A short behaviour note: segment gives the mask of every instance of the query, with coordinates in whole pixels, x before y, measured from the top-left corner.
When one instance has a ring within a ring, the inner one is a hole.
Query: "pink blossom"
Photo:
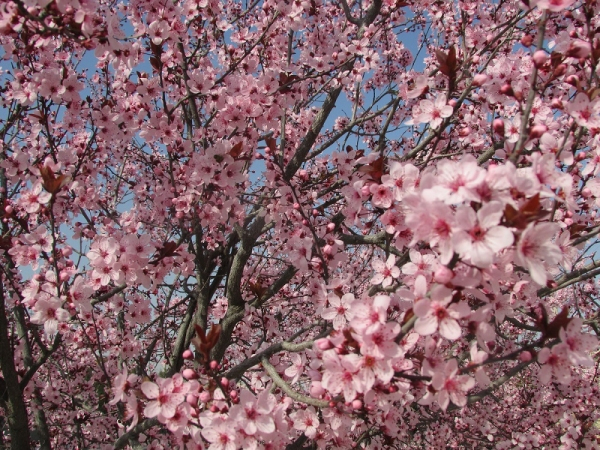
[[[447,104],[447,100],[445,94],[440,94],[433,103],[431,100],[422,100],[417,107],[413,108],[413,120],[415,124],[427,123],[434,129],[438,128],[441,124],[444,118],[447,118],[451,116],[453,112],[453,107]]]
[[[237,434],[232,424],[224,420],[217,419],[212,421],[209,425],[204,425],[201,431],[202,436],[210,443],[209,450],[236,450],[238,447],[236,440],[237,438]]]
[[[536,6],[540,9],[547,9],[553,12],[559,12],[567,8],[573,4],[576,0],[534,0],[531,2],[532,6]]]
[[[43,324],[46,335],[51,336],[55,335],[58,330],[59,323],[67,321],[70,317],[68,311],[62,308],[63,302],[57,298],[39,298],[35,304],[34,308],[35,312],[31,318],[31,322],[35,324]]]
[[[233,421],[237,422],[240,428],[248,435],[256,435],[257,433],[266,434],[275,432],[275,423],[270,415],[275,405],[276,401],[274,397],[266,390],[259,395],[258,399],[247,390],[243,389],[240,394],[240,403],[232,408],[230,417]]]
[[[184,390],[177,389],[172,378],[165,379],[159,378],[156,383],[146,381],[141,385],[141,389],[145,396],[153,401],[149,402],[144,411],[144,415],[149,418],[155,417],[160,415],[166,419],[172,418],[175,415],[177,406],[185,400]]]
[[[139,378],[136,374],[128,374],[126,366],[123,366],[123,371],[121,374],[117,375],[112,385],[112,389],[114,397],[108,404],[115,405],[120,401],[124,401],[126,399],[126,395],[129,391],[137,382]]]
[[[297,411],[291,414],[290,417],[293,421],[293,425],[294,429],[301,431],[309,438],[314,438],[317,432],[317,430],[320,424],[318,417],[313,407],[311,406],[306,409]]]
[[[459,338],[462,332],[458,320],[467,316],[470,314],[470,308],[466,304],[462,302],[450,304],[451,298],[448,294],[447,290],[441,288],[433,290],[431,295],[431,299],[424,298],[416,302],[413,308],[415,314],[418,318],[414,328],[416,332],[423,336],[431,335],[439,329],[440,335],[449,340],[455,340]]]
[[[456,359],[452,359],[447,362],[442,370],[436,370],[433,376],[431,384],[437,392],[437,401],[442,409],[446,410],[450,401],[456,405],[463,408],[467,403],[467,398],[466,394],[475,384],[475,380],[467,375],[458,375],[458,364]]]
[[[537,283],[541,285],[545,285],[548,278],[544,263],[551,265],[559,263],[562,259],[562,254],[559,247],[550,241],[559,230],[559,225],[555,223],[530,223],[521,235],[517,243],[516,261],[528,269],[532,279]]]
[[[570,362],[567,353],[567,346],[559,343],[550,349],[546,347],[542,348],[538,354],[538,361],[541,365],[538,376],[541,383],[544,384],[548,384],[553,376],[556,378],[559,383],[565,384],[569,383],[571,379]]]
[[[512,245],[514,238],[512,232],[507,228],[498,225],[504,213],[502,204],[498,202],[490,202],[482,206],[476,213],[470,206],[462,206],[458,208],[456,215],[456,221],[459,229],[452,236],[453,245],[456,251],[464,258],[470,259],[475,266],[483,268],[487,267],[493,262],[495,254]]]
[[[373,267],[377,273],[371,280],[371,283],[375,285],[380,283],[384,288],[391,285],[394,279],[398,278],[400,274],[400,269],[395,265],[396,261],[395,255],[390,255],[384,264],[379,258],[375,258],[372,263]]]
[[[589,354],[599,345],[598,339],[594,336],[590,334],[581,333],[582,321],[580,317],[572,317],[566,328],[559,329],[559,336],[564,346],[568,358],[572,364],[590,367],[595,364]]]

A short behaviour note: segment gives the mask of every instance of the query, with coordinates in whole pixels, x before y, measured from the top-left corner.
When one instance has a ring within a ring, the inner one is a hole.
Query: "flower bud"
[[[486,74],[478,74],[474,76],[473,81],[473,86],[481,87],[479,86],[481,86],[487,81],[488,77]]]
[[[492,122],[492,127],[495,133],[499,135],[504,136],[505,131],[505,127],[503,119],[494,119],[493,124]]]
[[[500,93],[507,96],[514,96],[514,91],[511,85],[509,84],[504,84],[500,89]]]
[[[363,405],[362,401],[357,399],[355,399],[352,403],[352,408],[356,410],[358,410],[362,409]]]
[[[434,274],[434,281],[441,284],[446,284],[451,281],[454,276],[454,272],[450,269],[448,267],[441,265],[443,266],[438,267]]]
[[[192,360],[194,357],[193,352],[190,350],[188,349],[184,351],[182,355],[183,359],[188,360]]]
[[[532,357],[531,353],[528,351],[524,351],[520,353],[519,357],[520,361],[525,362],[531,361]]]
[[[198,377],[198,375],[193,369],[187,368],[185,369],[184,369],[182,373],[183,377],[189,380],[197,379]]]
[[[540,67],[544,64],[545,64],[548,58],[548,57],[547,53],[543,50],[538,50],[533,54],[532,59],[533,61],[535,66],[539,68]]]
[[[226,389],[229,387],[229,379],[225,378],[227,377],[222,377],[220,381],[222,386]]]
[[[319,350],[324,351],[334,348],[334,347],[330,341],[327,338],[323,338],[316,341],[316,345]]]
[[[535,125],[530,129],[529,138],[530,140],[540,138],[547,130],[547,126],[542,124],[538,124],[540,125]]]
[[[206,403],[210,401],[211,400],[211,396],[209,392],[208,391],[204,391],[200,393],[199,398],[202,403]]]
[[[534,38],[532,35],[526,34],[521,38],[521,44],[525,47],[530,47],[533,43]]]

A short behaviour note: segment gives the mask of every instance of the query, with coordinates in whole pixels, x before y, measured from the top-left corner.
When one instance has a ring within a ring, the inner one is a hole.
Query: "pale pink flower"
[[[175,415],[177,406],[185,400],[185,393],[183,389],[177,389],[172,378],[164,379],[160,378],[157,380],[158,384],[151,382],[145,382],[141,384],[141,389],[145,396],[153,401],[149,402],[144,411],[144,415],[149,418],[155,417],[160,415],[167,419],[171,418]]]
[[[395,255],[390,255],[385,263],[378,258],[375,258],[372,262],[372,266],[375,270],[377,272],[375,276],[371,279],[371,283],[375,285],[380,283],[384,288],[391,285],[394,279],[398,278],[400,274],[400,269],[395,265],[396,261]]]
[[[512,245],[514,238],[513,234],[508,228],[498,225],[504,213],[502,204],[498,202],[489,202],[476,212],[469,206],[460,206],[456,213],[456,222],[459,229],[452,235],[453,246],[462,258],[468,258],[476,266],[482,268],[488,267],[493,262],[495,254]]]
[[[362,355],[371,355],[379,359],[388,358],[394,358],[402,355],[402,351],[399,346],[395,343],[394,339],[399,333],[401,328],[399,324],[395,322],[389,322],[379,326],[373,331],[365,335],[354,334],[354,336],[361,344],[360,348]]]
[[[578,125],[589,128],[595,128],[600,127],[600,101],[597,99],[591,101],[586,93],[579,92],[573,101],[566,104],[564,109],[574,118]]]
[[[540,9],[547,9],[553,12],[559,12],[567,8],[573,4],[576,0],[534,0],[531,2],[531,6],[536,6]]]
[[[443,94],[437,97],[433,103],[431,100],[423,100],[419,103],[418,108],[413,108],[413,120],[415,124],[429,123],[430,127],[434,129],[438,128],[442,122],[444,118],[447,118],[451,116],[453,112],[453,107],[447,104],[446,96]]]
[[[110,405],[114,405],[121,401],[125,401],[126,395],[133,386],[138,381],[139,377],[134,374],[128,374],[126,366],[123,366],[123,370],[121,374],[117,375],[112,385],[112,390],[114,397],[109,403]]]
[[[391,207],[394,197],[388,186],[381,184],[371,184],[369,190],[372,195],[372,199],[371,201],[374,206],[387,209]]]
[[[566,353],[568,358],[572,364],[590,367],[594,365],[593,359],[590,356],[590,352],[598,346],[598,339],[594,336],[590,334],[581,333],[582,321],[580,317],[572,317],[566,328],[559,329],[559,336],[562,342],[565,346]]]
[[[201,432],[202,436],[212,444],[207,448],[210,450],[235,450],[239,447],[236,442],[236,435],[235,428],[232,423],[224,420],[216,419],[210,423],[210,425],[204,427]]]
[[[346,402],[350,402],[356,398],[357,391],[360,391],[360,383],[356,374],[359,368],[360,360],[359,356],[355,354],[351,354],[340,356],[334,351],[328,351],[323,354],[323,374],[321,382],[322,387],[335,395],[343,391],[344,397]]]
[[[539,379],[542,384],[548,384],[550,381],[553,375],[559,383],[564,384],[569,383],[571,379],[570,362],[567,353],[567,345],[563,344],[558,344],[551,349],[544,347],[538,354],[538,362],[542,365],[538,374]]]
[[[517,244],[516,261],[519,264],[527,268],[533,281],[541,285],[545,285],[548,278],[544,263],[552,265],[557,264],[562,260],[563,256],[559,247],[550,241],[559,230],[560,226],[555,223],[541,223],[537,224],[531,223],[523,232]]]
[[[23,193],[20,202],[23,203],[25,210],[28,214],[32,214],[37,213],[40,209],[41,205],[45,205],[49,202],[51,198],[51,194],[47,192],[42,192],[42,187],[41,183],[36,183],[31,190]]]
[[[379,327],[387,322],[387,310],[390,304],[391,298],[386,295],[378,295],[373,298],[365,301],[357,302],[353,305],[353,317],[350,323],[355,330],[362,334],[374,333]]]
[[[458,375],[458,364],[455,358],[447,362],[442,370],[436,370],[432,378],[432,386],[437,392],[437,400],[442,410],[446,410],[450,401],[456,405],[463,408],[467,403],[467,398],[466,394],[475,384],[475,380],[467,375]]]
[[[313,407],[311,406],[304,410],[297,411],[291,414],[290,417],[293,421],[293,425],[294,429],[301,431],[310,439],[314,438],[316,436],[317,430],[320,424],[319,419]]]
[[[291,378],[290,383],[292,384],[296,383],[303,372],[304,368],[306,364],[306,360],[305,356],[297,353],[290,354],[290,358],[292,361],[292,365],[288,367],[285,371],[285,375]]]
[[[249,390],[243,389],[240,393],[240,403],[232,408],[230,416],[233,421],[237,422],[239,427],[248,435],[256,435],[257,433],[268,434],[275,432],[275,424],[270,414],[274,407],[276,402],[275,398],[266,390],[261,393],[258,399],[251,394]]]
[[[351,305],[355,299],[353,293],[346,293],[341,298],[334,294],[330,294],[328,297],[329,307],[324,309],[320,316],[324,319],[332,321],[334,330],[341,330],[353,316]]]
[[[62,301],[58,298],[39,298],[35,304],[34,308],[35,312],[31,317],[31,322],[35,324],[43,324],[44,328],[45,334],[49,336],[54,336],[57,332],[59,323],[67,321],[70,317],[68,311],[62,308]]]
[[[470,314],[470,309],[467,304],[463,302],[455,303],[450,305],[451,297],[449,290],[444,288],[432,290],[431,299],[424,298],[416,302],[413,308],[414,314],[418,317],[414,327],[415,331],[422,336],[430,335],[434,333],[439,329],[439,334],[443,337],[449,340],[457,340],[461,335],[461,329],[458,320],[467,316]]]
[[[479,166],[476,159],[473,155],[465,155],[460,161],[442,160],[437,167],[437,173],[429,173],[423,177],[422,184],[424,188],[422,195],[425,200],[430,201],[440,200],[447,204],[454,204],[466,201],[480,201],[480,197],[477,190],[484,181],[486,177],[486,171]]]

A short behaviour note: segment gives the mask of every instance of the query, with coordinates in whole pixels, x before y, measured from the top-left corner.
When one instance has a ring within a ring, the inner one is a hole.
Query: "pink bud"
[[[299,203],[295,203],[294,202],[293,207],[295,210],[300,210],[301,207]]]
[[[202,403],[206,403],[210,401],[211,400],[211,396],[209,392],[207,391],[202,391],[204,392],[200,393],[199,398]]]
[[[363,405],[362,401],[357,399],[355,399],[352,403],[352,405],[353,409],[358,410],[362,409]]]
[[[505,131],[505,127],[503,119],[494,119],[492,126],[493,129],[496,134],[503,136]]]
[[[540,125],[535,125],[530,129],[529,138],[530,139],[536,139],[541,137],[547,130],[547,126],[542,124],[538,124]]]
[[[457,101],[455,99],[451,99],[448,101],[448,105],[452,106],[453,108],[457,105]]]
[[[336,227],[336,224],[334,223],[328,223],[326,227],[327,231],[328,232],[330,233],[334,231]]]
[[[334,348],[334,347],[327,337],[322,339],[320,339],[315,342],[318,349],[322,351],[325,351]]]
[[[446,284],[451,281],[454,276],[454,274],[452,270],[445,266],[442,265],[436,269],[434,276],[434,280],[438,283],[442,284]]]
[[[521,39],[521,44],[525,47],[530,47],[533,43],[534,37],[528,34],[525,34]]]
[[[566,54],[566,56],[581,59],[587,58],[591,52],[591,45],[587,42],[580,39],[575,39],[577,40],[572,41],[569,49]]]
[[[559,77],[565,74],[567,70],[567,66],[564,64],[559,64],[555,69],[553,73],[554,78],[555,77]]]
[[[310,392],[311,396],[314,397],[318,398],[322,396],[325,392],[325,391],[321,385],[321,381],[314,381],[311,383]]]
[[[198,396],[195,395],[190,393],[191,394],[187,394],[186,398],[186,402],[192,406],[196,406],[198,402]]]
[[[317,217],[319,215],[319,211],[315,209],[313,209],[312,212],[313,217]]]
[[[227,377],[222,377],[220,381],[222,386],[226,389],[229,387],[229,379],[225,378]]]
[[[212,360],[209,365],[210,369],[213,370],[217,370],[219,367],[218,361]]]
[[[183,377],[189,380],[192,380],[198,378],[198,374],[192,369],[188,368],[186,369],[184,369],[182,373]]]
[[[531,361],[532,357],[531,353],[528,351],[524,351],[520,353],[519,358],[522,362],[526,362]]]
[[[542,50],[538,50],[533,54],[532,59],[536,67],[541,67],[547,61],[548,57],[547,53]]]
[[[577,87],[579,83],[579,78],[575,75],[571,75],[567,77],[566,76],[565,82],[575,87]]]
[[[478,74],[474,76],[473,81],[473,85],[478,87],[481,86],[487,81],[488,77],[486,74]]]
[[[188,349],[184,351],[182,355],[183,359],[188,360],[192,360],[194,357],[194,355],[192,351]]]
[[[471,127],[464,127],[459,130],[458,133],[460,137],[466,137],[470,135],[472,131],[470,128]]]
[[[217,406],[213,404],[210,408],[210,410],[212,413],[216,413],[220,411],[218,407]]]
[[[479,55],[475,55],[472,57],[472,61],[474,64],[478,64],[480,60],[480,56]]]
[[[238,397],[238,395],[237,391],[233,390],[229,392],[229,394],[232,399],[234,399]]]
[[[369,185],[365,185],[361,187],[361,192],[363,196],[367,196],[370,195],[370,187]]]
[[[7,205],[5,208],[5,213],[10,215],[11,214],[14,212],[14,208],[10,205]]]
[[[574,222],[573,219],[569,218],[565,218],[564,221],[564,222],[567,226],[571,226]]]
[[[576,159],[579,161],[581,161],[587,158],[587,153],[585,151],[581,151],[576,155]]]
[[[563,109],[563,104],[562,100],[556,98],[552,100],[551,105],[553,108],[558,109]]]
[[[500,93],[504,95],[510,96],[514,96],[514,92],[510,84],[504,84],[500,89]]]
[[[68,280],[70,277],[71,276],[67,273],[69,272],[61,271],[60,274],[60,281],[64,282]]]
[[[303,226],[308,226],[309,224],[308,220],[304,219],[302,221]]]
[[[588,198],[592,196],[592,192],[589,188],[585,187],[581,192],[581,194],[584,198]]]

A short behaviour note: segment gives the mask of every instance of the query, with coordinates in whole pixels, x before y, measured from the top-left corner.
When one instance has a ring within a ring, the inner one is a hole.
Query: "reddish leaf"
[[[49,167],[42,165],[38,166],[42,179],[42,184],[45,190],[53,195],[54,195],[64,186],[70,181],[70,177],[63,175],[59,175],[57,178]]]
[[[547,327],[547,331],[546,333],[547,337],[552,338],[556,338],[559,336],[559,332],[561,328],[565,328],[572,319],[568,317],[569,311],[569,307],[564,307],[561,311]]]
[[[239,142],[233,146],[229,153],[234,159],[238,159],[241,154],[243,150],[243,143],[241,142]]]
[[[384,172],[385,159],[384,157],[380,157],[369,164],[363,166],[358,169],[359,172],[365,173],[369,175],[373,181],[378,182],[376,183],[381,183],[381,178]]]
[[[269,137],[265,139],[265,141],[268,147],[271,151],[271,152],[275,153],[277,149],[277,144],[275,139],[271,137]]]
[[[543,217],[548,214],[541,206],[539,193],[529,199],[517,210],[510,205],[505,206],[504,216],[506,225],[520,229],[525,229],[528,224]]]

